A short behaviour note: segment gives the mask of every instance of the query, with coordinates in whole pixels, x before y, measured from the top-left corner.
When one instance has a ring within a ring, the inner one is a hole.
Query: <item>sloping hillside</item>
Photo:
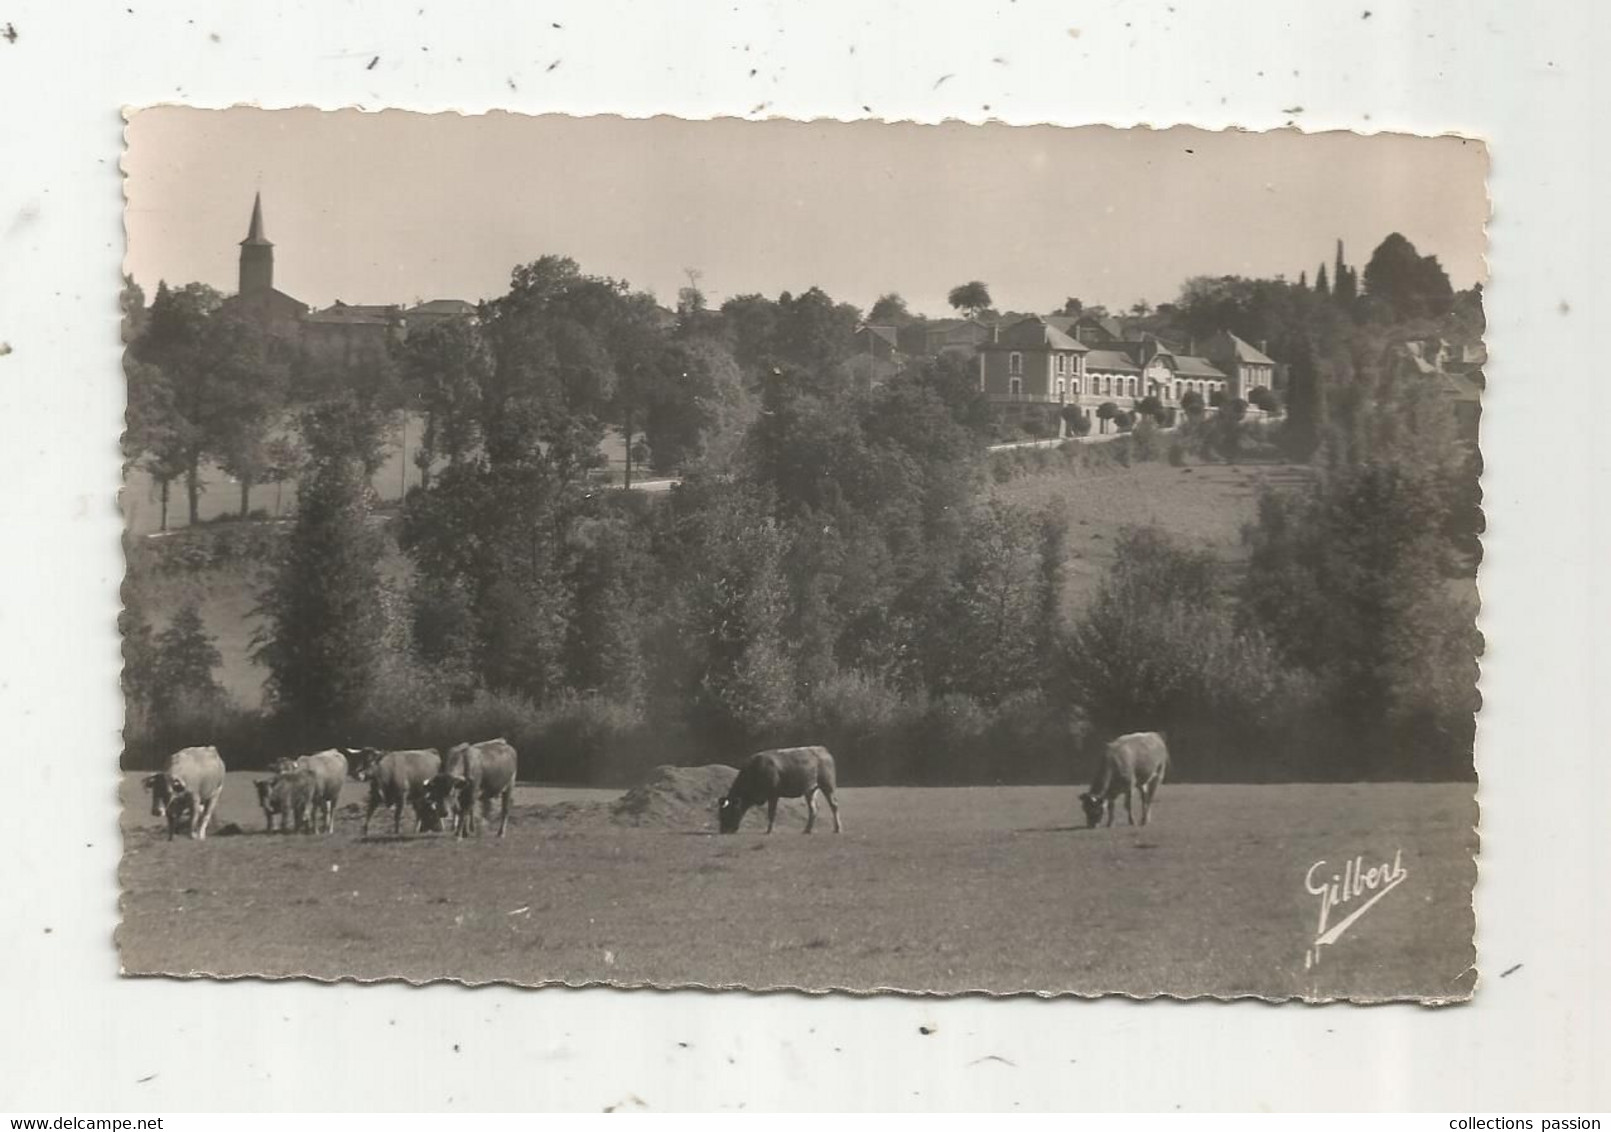
[[[1125,526],[1156,525],[1188,543],[1208,549],[1226,561],[1237,562],[1243,557],[1242,527],[1255,518],[1260,485],[1297,486],[1309,475],[1303,465],[1271,464],[1171,466],[1162,462],[1131,465],[1075,466],[1026,475],[991,489],[997,496],[1016,504],[1035,507],[1051,504],[1068,516],[1069,534],[1063,612],[1071,617],[1091,599],[1114,560],[1114,539]]]

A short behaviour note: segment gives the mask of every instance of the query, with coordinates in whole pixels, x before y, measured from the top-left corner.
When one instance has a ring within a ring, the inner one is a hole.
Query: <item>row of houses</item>
[[[1107,400],[1127,409],[1150,395],[1171,406],[1194,390],[1209,404],[1227,396],[1246,400],[1255,388],[1272,386],[1276,366],[1262,351],[1226,332],[1215,335],[1200,352],[1179,350],[1150,334],[1130,335],[1116,318],[1088,314],[1080,316],[1054,315],[999,320],[953,319],[897,327],[868,325],[857,330],[858,350],[854,361],[872,383],[899,372],[908,357],[953,354],[974,359],[981,388],[992,402],[1096,407]],[[246,237],[240,243],[239,290],[232,300],[279,336],[296,342],[309,357],[346,364],[443,320],[475,315],[475,305],[459,299],[437,299],[410,306],[335,304],[317,310],[274,287],[274,245],[266,238],[260,194],[254,201]]]
[[[1404,341],[1395,348],[1395,359],[1400,372],[1431,383],[1451,406],[1461,434],[1472,443],[1476,444],[1481,413],[1482,392],[1485,387],[1486,346],[1480,341],[1456,344],[1442,338],[1427,338]]]
[[[1184,349],[1111,316],[1085,313],[916,321],[903,327],[867,324],[856,330],[856,351],[850,363],[859,380],[874,384],[900,372],[912,357],[951,355],[966,359],[977,368],[979,388],[990,401],[1006,406],[1077,406],[1089,413],[1106,402],[1128,411],[1150,396],[1168,408],[1195,392],[1208,407],[1230,400],[1254,401],[1257,389],[1274,389],[1278,364],[1264,350],[1225,330]],[[239,291],[229,301],[245,309],[278,336],[294,341],[311,357],[346,364],[444,320],[475,316],[476,305],[460,299],[437,299],[408,306],[335,304],[318,310],[274,288],[274,246],[265,235],[260,195],[254,202],[246,238],[240,242]],[[1402,343],[1401,365],[1436,382],[1455,405],[1462,424],[1474,432],[1483,383],[1481,343],[1456,346],[1440,339]]]
[[[999,321],[951,320],[903,328],[869,325],[857,330],[858,356],[867,359],[866,372],[873,381],[899,371],[910,356],[954,355],[970,359],[977,368],[979,387],[990,401],[1001,404],[1076,406],[1092,409],[1107,401],[1127,410],[1150,396],[1167,406],[1178,405],[1188,393],[1197,393],[1207,405],[1230,399],[1250,400],[1257,389],[1273,389],[1278,364],[1263,351],[1224,330],[1198,346],[1195,342],[1183,350],[1149,333],[1129,333],[1117,319],[1089,314],[1034,316]]]

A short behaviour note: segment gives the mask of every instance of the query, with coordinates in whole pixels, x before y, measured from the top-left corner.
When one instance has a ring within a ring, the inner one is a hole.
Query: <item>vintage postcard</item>
[[[129,112],[126,134],[124,734],[121,964],[125,973],[868,991],[1459,1001],[1473,992],[1479,560],[1487,153],[1479,141],[1409,135],[344,112],[162,107]]]

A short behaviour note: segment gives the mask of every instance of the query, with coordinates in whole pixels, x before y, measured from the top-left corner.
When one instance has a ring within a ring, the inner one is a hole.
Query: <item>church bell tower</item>
[[[268,293],[273,287],[273,244],[264,237],[260,191],[255,198],[247,237],[240,243],[239,274],[239,295],[244,296]]]

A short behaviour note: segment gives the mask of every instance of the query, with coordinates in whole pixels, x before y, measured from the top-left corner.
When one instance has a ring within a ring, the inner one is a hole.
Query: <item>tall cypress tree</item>
[[[1326,398],[1314,347],[1308,336],[1297,338],[1290,352],[1287,391],[1287,423],[1283,433],[1284,443],[1291,457],[1304,461],[1311,459],[1318,448],[1328,423]]]
[[[1340,303],[1350,303],[1357,295],[1357,274],[1345,263],[1343,242],[1340,238],[1337,243],[1336,261],[1333,276],[1333,292]]]
[[[1316,293],[1323,295],[1329,295],[1331,290],[1328,279],[1327,268],[1323,262],[1319,268],[1317,273],[1315,287]]]
[[[276,707],[310,737],[322,742],[355,738],[349,731],[375,684],[385,620],[379,594],[379,537],[367,524],[366,484],[362,462],[346,448],[323,446],[313,454],[311,473],[299,486],[297,517],[282,559],[257,608],[265,622],[254,637],[253,660],[269,668],[268,688]]]
[[[214,671],[221,663],[221,656],[211,635],[207,632],[195,602],[187,602],[175,616],[171,624],[155,640],[155,690],[152,700],[158,711],[168,710],[176,704],[217,702],[225,695],[214,677]]]

